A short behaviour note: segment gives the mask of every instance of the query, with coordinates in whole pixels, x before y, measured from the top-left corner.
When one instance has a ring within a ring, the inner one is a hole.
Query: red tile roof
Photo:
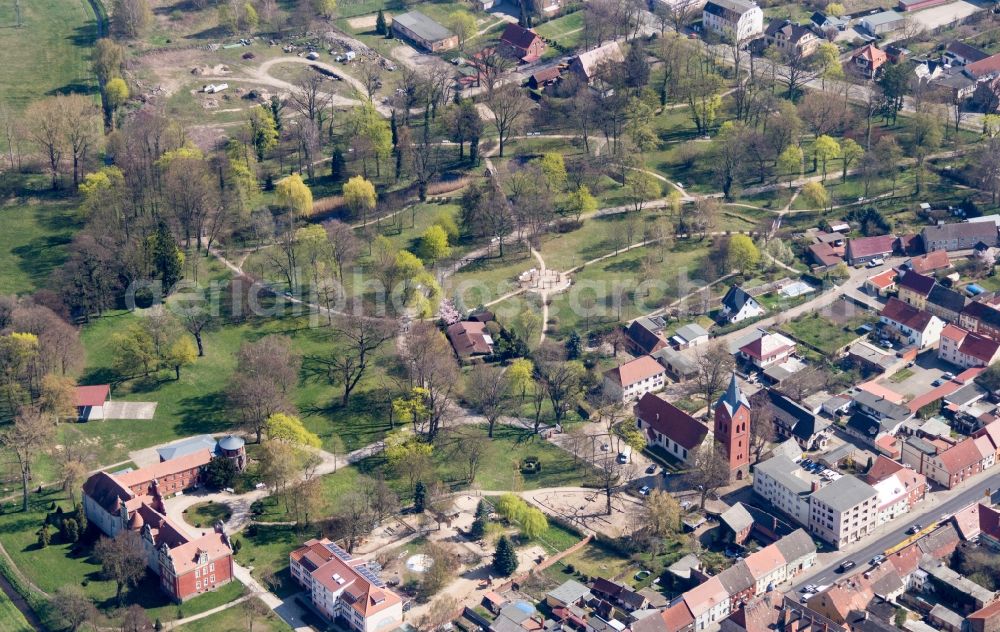
[[[170,475],[179,473],[208,464],[212,459],[212,454],[207,448],[177,458],[156,463],[146,467],[114,475],[118,482],[129,488],[163,478]]]
[[[874,68],[878,68],[887,61],[887,54],[883,51],[872,44],[869,44],[864,47],[853,54],[851,58],[856,58],[860,57],[868,61]]]
[[[880,384],[873,380],[858,385],[858,389],[869,393],[898,405],[901,405],[905,399],[904,396]]]
[[[702,444],[708,432],[708,427],[696,420],[692,416],[661,398],[651,393],[646,393],[635,406],[635,415],[654,430],[667,437],[688,450],[693,450]]]
[[[895,243],[898,239],[893,235],[866,237],[849,239],[847,246],[847,256],[850,260],[866,257],[889,254],[893,252]]]
[[[447,329],[447,335],[458,355],[464,357],[479,354],[488,354],[492,352],[492,345],[486,341],[487,332],[485,323],[468,321],[451,324]]]
[[[744,560],[751,574],[755,580],[759,580],[765,577],[771,573],[776,569],[785,565],[785,560],[777,546],[773,544],[771,544],[750,555]]]
[[[955,474],[981,461],[983,457],[973,438],[968,438],[939,454],[938,457],[947,473],[951,474]]]
[[[893,269],[889,269],[868,278],[866,282],[881,290],[891,287],[897,281],[897,272]]]
[[[662,612],[662,618],[668,629],[672,631],[681,630],[694,623],[694,618],[688,606],[683,599],[674,605],[668,608]]]
[[[1000,343],[992,339],[973,332],[969,332],[962,342],[959,348],[959,352],[963,354],[977,359],[988,365],[992,362],[997,353],[1000,348]]]
[[[962,386],[954,381],[948,381],[943,384],[926,393],[920,395],[915,398],[906,404],[910,411],[915,413],[925,406],[935,401],[943,398],[953,393]]]
[[[879,482],[900,471],[905,469],[903,465],[883,455],[878,455],[872,466],[865,475],[866,480],[870,485]]]
[[[610,378],[623,387],[626,387],[646,379],[665,373],[665,368],[655,359],[647,355],[645,355],[609,370],[605,372],[605,376]]]
[[[936,250],[920,256],[914,257],[910,260],[911,269],[916,272],[923,274],[950,267],[951,263],[947,251],[943,250]]]
[[[1000,54],[996,54],[981,60],[969,64],[965,66],[965,70],[974,77],[977,77],[994,73],[1000,72]]]
[[[839,253],[836,248],[827,243],[817,243],[809,246],[809,249],[815,260],[820,264],[828,267],[836,265],[843,261],[842,253]]]
[[[713,576],[703,583],[688,591],[683,596],[683,600],[687,605],[692,615],[696,617],[708,611],[718,604],[728,600],[729,596],[718,577]]]
[[[106,384],[101,385],[77,386],[75,394],[75,405],[78,407],[88,407],[101,406],[107,401],[110,391],[110,386]]]
[[[934,316],[928,312],[917,308],[895,298],[890,298],[880,315],[894,322],[905,326],[916,331],[924,331]]]
[[[509,23],[501,36],[500,41],[518,50],[522,55],[527,54],[528,50],[539,37],[534,31],[524,28],[517,24],[513,23]]]

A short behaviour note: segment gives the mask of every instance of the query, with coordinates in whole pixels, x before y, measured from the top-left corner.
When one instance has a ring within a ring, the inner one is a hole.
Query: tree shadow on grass
[[[225,413],[225,395],[221,390],[197,396],[184,398],[178,402],[182,411],[176,429],[181,437],[196,434],[221,432],[231,428],[232,421]]]
[[[203,30],[186,36],[185,39],[210,40],[216,40],[228,37],[230,36],[228,30],[220,26],[215,26]]]
[[[14,248],[10,251],[18,257],[18,268],[37,284],[45,281],[53,270],[64,263],[66,259],[66,247],[71,241],[71,237],[67,235],[52,235],[36,238],[23,245]]]

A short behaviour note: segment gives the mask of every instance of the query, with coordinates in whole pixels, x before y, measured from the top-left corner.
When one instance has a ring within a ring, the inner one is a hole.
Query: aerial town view
[[[0,632],[560,632],[1000,632],[1000,4],[982,0],[0,0]]]

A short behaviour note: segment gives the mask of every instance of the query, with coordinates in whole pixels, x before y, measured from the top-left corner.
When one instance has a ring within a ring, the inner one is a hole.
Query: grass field
[[[0,101],[5,101],[17,109],[25,108],[30,101],[49,94],[71,92],[92,92],[96,86],[89,69],[90,49],[98,35],[97,21],[88,0],[33,0],[19,2],[22,27],[16,28],[15,2],[0,3],[0,48],[3,52],[3,62],[0,66]]]
[[[534,29],[540,36],[549,41],[553,41],[566,48],[575,48],[581,43],[583,31],[583,11],[577,11],[539,25]]]
[[[294,348],[304,356],[332,352],[330,330],[324,327],[309,327],[308,318],[288,316],[224,326],[205,335],[205,356],[183,371],[179,381],[167,372],[122,383],[115,388],[112,397],[125,400],[159,402],[153,422],[140,422],[123,420],[91,422],[74,426],[90,439],[99,441],[98,462],[106,464],[124,460],[129,451],[196,434],[218,432],[233,428],[236,421],[225,405],[225,389],[235,365],[235,353],[244,341],[252,341],[269,334],[284,334],[292,338]],[[304,423],[321,437],[327,449],[338,451],[356,448],[380,439],[388,428],[378,384],[390,360],[388,345],[345,407],[340,404],[339,390],[325,380],[306,376],[306,368],[293,395]],[[115,378],[111,368],[113,351],[111,337],[140,317],[133,313],[117,312],[96,320],[85,327],[82,336],[87,353],[87,368],[82,379],[83,383],[103,383]]]
[[[28,623],[22,614],[15,606],[5,593],[0,592],[0,632],[29,632],[34,629]]]
[[[187,632],[235,632],[249,629],[248,622],[242,607],[238,605],[176,628]],[[262,632],[291,632],[292,628],[272,611],[268,610],[266,614],[253,620],[253,629]]]
[[[217,503],[207,502],[194,505],[184,511],[185,517],[185,521],[197,528],[204,527],[208,527],[214,524],[219,520],[224,522],[230,518],[232,514],[231,509],[226,505]]]
[[[26,293],[34,291],[43,285],[50,272],[64,261],[67,246],[78,223],[71,204],[57,199],[49,200],[44,198],[40,199],[13,198],[5,203],[0,201],[0,224],[3,228],[0,232],[0,287],[2,292]],[[0,28],[0,39],[3,32]]]
[[[829,355],[858,337],[857,328],[871,319],[863,314],[855,317],[849,322],[839,326],[815,311],[783,324],[783,328],[797,340],[812,346]]]

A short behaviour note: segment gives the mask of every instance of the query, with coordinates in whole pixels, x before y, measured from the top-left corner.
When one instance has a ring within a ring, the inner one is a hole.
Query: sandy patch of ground
[[[104,409],[105,419],[130,420],[150,420],[154,418],[157,402],[141,402],[111,401],[106,403]]]
[[[151,73],[160,89],[166,97],[179,91],[191,79],[190,70],[199,64],[204,55],[205,51],[193,50],[166,51],[144,55],[140,59],[141,68]]]
[[[606,495],[599,490],[587,491],[577,491],[560,490],[556,491],[530,493],[524,494],[549,513],[557,515],[580,527],[601,533],[614,538],[629,534],[637,526],[636,521],[641,512],[641,503],[629,496],[617,493],[612,496],[612,515],[606,515]]]
[[[360,31],[364,29],[372,29],[376,26],[377,18],[377,14],[356,17],[348,19],[348,24],[353,30]],[[391,14],[387,12],[383,12],[387,22],[391,20]]]

